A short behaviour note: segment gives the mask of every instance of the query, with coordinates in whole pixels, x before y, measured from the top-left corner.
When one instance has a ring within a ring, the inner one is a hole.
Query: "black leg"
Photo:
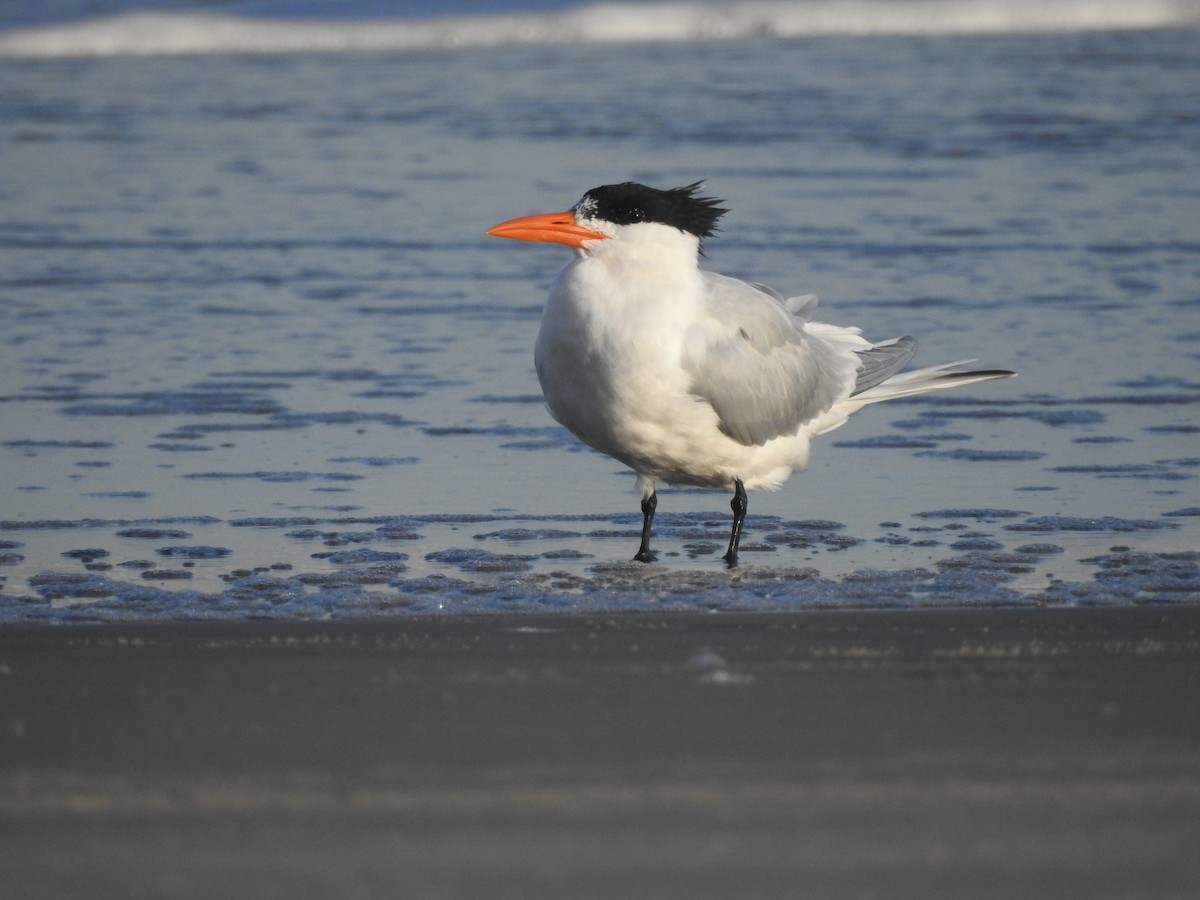
[[[740,479],[735,479],[735,493],[730,505],[733,512],[733,523],[728,550],[724,557],[728,567],[733,569],[738,563],[738,550],[745,514],[747,510],[747,497],[743,483]]]
[[[651,527],[657,504],[657,493],[653,491],[641,501],[641,508],[643,515],[643,524],[639,549],[634,558],[637,561],[646,563],[654,561],[657,557],[649,550]]]

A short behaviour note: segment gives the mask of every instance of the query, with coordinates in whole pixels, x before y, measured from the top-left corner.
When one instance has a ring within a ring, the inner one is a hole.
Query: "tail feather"
[[[993,380],[1015,376],[1016,372],[1000,369],[964,371],[955,368],[972,363],[976,360],[958,361],[896,374],[881,383],[854,395],[853,400],[862,403],[872,403]]]

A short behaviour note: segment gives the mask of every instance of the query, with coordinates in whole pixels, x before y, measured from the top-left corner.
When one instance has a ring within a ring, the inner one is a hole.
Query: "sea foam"
[[[986,3],[957,0],[785,0],[781,2],[593,4],[552,12],[419,19],[343,20],[277,20],[218,15],[141,12],[76,22],[0,32],[0,58],[37,58],[173,55],[381,52],[480,46],[712,40],[757,37],[797,37],[831,35],[938,35],[1200,27],[1200,0],[1001,0]]]

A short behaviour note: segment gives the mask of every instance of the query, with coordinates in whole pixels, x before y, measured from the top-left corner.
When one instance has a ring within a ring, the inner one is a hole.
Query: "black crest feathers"
[[[607,185],[589,190],[575,207],[578,217],[598,219],[620,225],[629,225],[641,222],[653,222],[671,226],[702,239],[711,236],[715,229],[717,221],[727,210],[719,206],[722,200],[695,196],[704,182],[698,182],[682,187],[664,190],[656,189],[632,181],[619,184]]]

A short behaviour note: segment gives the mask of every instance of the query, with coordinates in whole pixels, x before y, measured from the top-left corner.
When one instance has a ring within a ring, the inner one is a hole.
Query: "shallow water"
[[[7,173],[0,218],[0,615],[2,620],[351,615],[414,610],[737,608],[868,605],[1193,602],[1200,597],[1200,228],[1200,58],[1194,32],[1169,30],[1044,36],[843,38],[475,49],[405,53],[0,61],[0,158]],[[812,465],[777,494],[751,494],[741,569],[722,568],[729,498],[716,491],[663,490],[656,525],[657,565],[630,564],[640,519],[629,473],[576,443],[544,412],[530,359],[542,298],[566,251],[488,239],[482,231],[505,217],[568,207],[589,186],[632,178],[667,187],[701,178],[733,208],[707,250],[710,268],[823,297],[819,318],[861,325],[870,337],[916,334],[924,365],[965,357],[1019,370],[1021,378],[868,409],[814,445]]]

